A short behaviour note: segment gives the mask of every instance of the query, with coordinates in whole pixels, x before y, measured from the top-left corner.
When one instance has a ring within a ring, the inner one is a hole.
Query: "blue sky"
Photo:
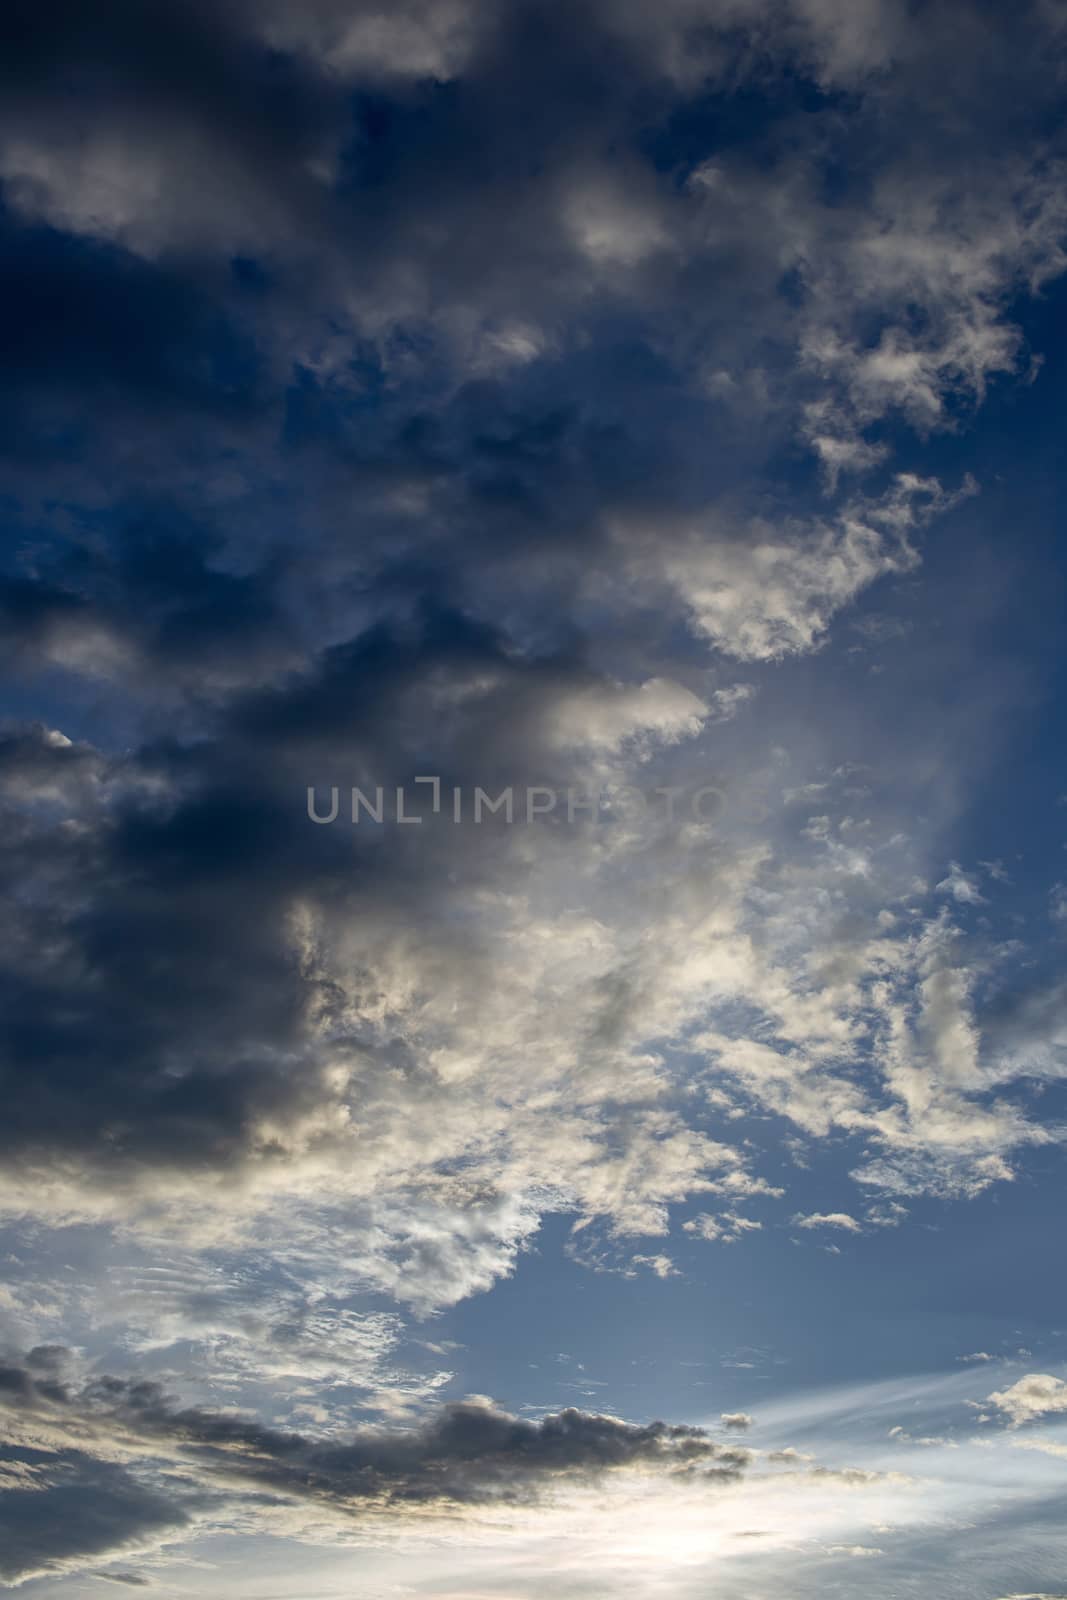
[[[0,26],[0,390],[3,882],[10,909],[0,950],[0,1585],[52,1600],[142,1588],[169,1600],[540,1600],[547,1596],[1060,1600],[1066,1594],[1067,1298],[1060,1269],[1067,1093],[1064,449],[1067,10],[1055,0],[1006,9],[980,0],[584,0],[577,6],[449,0],[66,4],[10,5]]]

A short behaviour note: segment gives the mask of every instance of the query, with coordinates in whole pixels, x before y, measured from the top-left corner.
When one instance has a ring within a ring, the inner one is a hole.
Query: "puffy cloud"
[[[847,1213],[835,1212],[833,1213],[814,1213],[806,1215],[800,1214],[793,1217],[792,1225],[805,1230],[824,1228],[836,1229],[853,1233],[862,1233],[861,1223]]]
[[[762,1224],[759,1220],[745,1217],[733,1212],[718,1214],[700,1213],[683,1224],[684,1231],[711,1242],[735,1243],[744,1237],[746,1233],[762,1230]]]
[[[1013,1426],[1018,1426],[1044,1415],[1067,1411],[1067,1383],[1049,1374],[1028,1374],[1005,1390],[992,1393],[987,1402],[996,1406],[1008,1416]]]
[[[682,685],[663,680],[650,680],[633,689],[618,685],[596,684],[559,698],[551,713],[551,736],[562,744],[594,749],[599,747],[616,748],[626,740],[648,738],[672,741],[698,734],[710,708]],[[717,691],[716,707],[720,715],[731,715],[739,697],[736,691]]]
[[[948,875],[936,885],[936,892],[951,896],[960,903],[971,905],[983,903],[984,898],[980,892],[977,880],[973,875],[966,874],[958,862],[951,862]]]

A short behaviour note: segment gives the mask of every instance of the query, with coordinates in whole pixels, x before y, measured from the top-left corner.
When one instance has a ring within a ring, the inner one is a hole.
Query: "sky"
[[[43,1600],[142,1590],[168,1600],[1061,1600],[1067,1595],[1067,1303],[1062,1226],[1067,1107],[1067,767],[1063,752],[1067,346],[1067,4],[1052,0],[294,0],[9,0],[0,19],[0,879],[0,1586]]]

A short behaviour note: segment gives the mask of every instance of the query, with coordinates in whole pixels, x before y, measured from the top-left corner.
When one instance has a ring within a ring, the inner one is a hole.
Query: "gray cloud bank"
[[[177,1534],[203,1513],[221,1514],[228,1495],[267,1496],[320,1503],[338,1514],[441,1514],[452,1508],[529,1504],[553,1488],[594,1484],[602,1475],[632,1470],[714,1485],[737,1479],[752,1460],[748,1451],[715,1443],[701,1428],[655,1422],[643,1426],[570,1408],[534,1421],[517,1418],[480,1399],[455,1402],[406,1431],[367,1427],[347,1438],[315,1438],[266,1426],[251,1417],[180,1407],[155,1383],[98,1377],[74,1388],[41,1373],[40,1353],[32,1352],[31,1364],[0,1367],[0,1401],[6,1417],[0,1523],[6,1533],[0,1575],[7,1583],[70,1568]]]

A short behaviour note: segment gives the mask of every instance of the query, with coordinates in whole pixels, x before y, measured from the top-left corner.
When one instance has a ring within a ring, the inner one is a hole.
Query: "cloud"
[[[734,1212],[716,1215],[701,1213],[683,1223],[684,1231],[711,1242],[735,1243],[747,1233],[761,1230],[763,1225],[760,1221],[742,1216]]]
[[[837,1213],[814,1213],[806,1215],[798,1214],[792,1218],[792,1225],[807,1230],[822,1228],[836,1229],[853,1233],[862,1233],[862,1225],[847,1213],[835,1212]]]
[[[665,1254],[660,1253],[652,1256],[639,1254],[632,1256],[632,1263],[636,1266],[646,1266],[659,1278],[663,1279],[680,1275],[671,1258]]]
[[[739,1443],[715,1441],[703,1428],[658,1422],[638,1424],[571,1408],[527,1420],[476,1396],[436,1409],[405,1427],[324,1428],[316,1433],[274,1427],[247,1413],[183,1405],[156,1382],[79,1374],[77,1359],[56,1355],[50,1364],[68,1375],[58,1389],[34,1364],[6,1369],[7,1439],[4,1471],[27,1450],[55,1463],[78,1437],[78,1452],[92,1463],[118,1466],[142,1491],[165,1497],[173,1514],[172,1526],[127,1537],[125,1547],[151,1553],[147,1576],[168,1560],[180,1513],[201,1536],[269,1529],[275,1559],[284,1561],[293,1537],[311,1574],[316,1547],[348,1545],[401,1554],[414,1580],[425,1549],[463,1569],[472,1537],[517,1563],[515,1580],[525,1593],[527,1563],[549,1545],[573,1560],[589,1547],[617,1551],[610,1560],[643,1564],[652,1557],[651,1532],[633,1517],[636,1506],[654,1507],[658,1535],[683,1540],[690,1563],[704,1564],[713,1548],[725,1582],[732,1582],[733,1530],[762,1525],[778,1530],[768,1550],[799,1560],[792,1533],[805,1526],[805,1556],[817,1557],[829,1545],[864,1543],[860,1531],[893,1505],[905,1517],[919,1513],[914,1487],[904,1475],[863,1466],[821,1465],[810,1454],[783,1445],[766,1460]],[[116,1572],[130,1574],[118,1551],[93,1548],[63,1568],[99,1573],[101,1560],[114,1560]],[[50,1549],[43,1538],[23,1548],[24,1572],[49,1571]],[[724,1423],[739,1432],[751,1422],[746,1413],[728,1413]],[[617,1547],[628,1521],[639,1546]]]
[[[947,876],[936,885],[936,891],[950,896],[960,903],[972,905],[984,903],[984,898],[980,892],[976,878],[965,873],[959,863],[952,862]]]
[[[1067,1384],[1062,1380],[1047,1374],[1028,1374],[1007,1389],[992,1393],[988,1398],[988,1403],[996,1406],[1008,1416],[1012,1426],[1018,1426],[1044,1415],[1067,1411]]]
[[[191,1518],[172,1496],[143,1485],[124,1466],[75,1449],[39,1451],[17,1448],[4,1461],[5,1474],[19,1468],[18,1486],[6,1483],[0,1497],[0,1579],[9,1584],[83,1570],[92,1560],[154,1547],[162,1537],[178,1537],[189,1527]]]
[[[738,1480],[751,1461],[750,1451],[714,1442],[702,1428],[658,1422],[640,1425],[571,1408],[531,1421],[504,1412],[482,1396],[451,1403],[407,1430],[366,1426],[346,1436],[315,1437],[269,1427],[250,1416],[180,1406],[155,1382],[95,1376],[78,1388],[42,1380],[29,1366],[0,1368],[0,1401],[11,1413],[3,1471],[17,1482],[0,1496],[0,1511],[9,1534],[1,1573],[9,1582],[84,1567],[87,1560],[148,1547],[208,1512],[218,1513],[229,1496],[254,1493],[319,1504],[337,1517],[390,1515],[401,1518],[531,1503],[556,1489],[593,1485],[604,1475],[632,1473],[713,1488]],[[76,1450],[63,1442],[75,1436],[82,1442]]]

